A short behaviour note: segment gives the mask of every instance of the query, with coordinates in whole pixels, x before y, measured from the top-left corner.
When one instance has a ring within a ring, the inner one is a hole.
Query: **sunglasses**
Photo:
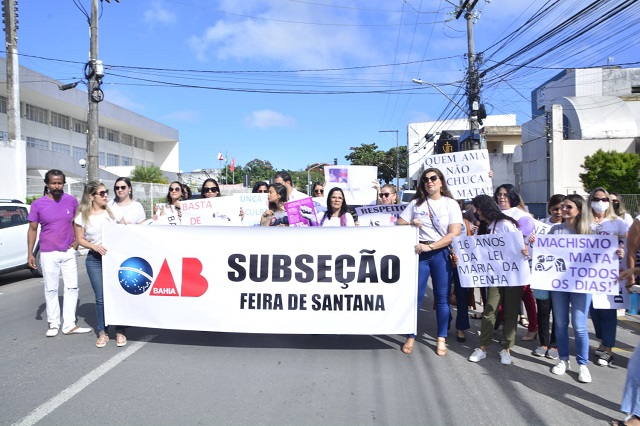
[[[436,175],[431,175],[433,176],[426,176],[423,178],[423,182],[426,182],[430,180],[432,182],[434,182],[438,180],[440,178]]]
[[[324,192],[324,190],[314,190],[314,193],[321,194],[325,193]]]
[[[383,198],[385,198],[390,197],[391,193],[380,193],[380,197]]]
[[[269,191],[265,189],[263,190],[257,190],[257,193],[266,193]]]
[[[603,197],[604,198],[594,197],[593,196],[592,201],[598,202],[601,201],[605,202],[609,202],[609,198]]]
[[[219,188],[217,187],[205,187],[204,189],[203,187],[203,192],[208,193],[206,192],[219,193]]]
[[[506,198],[508,197],[507,193],[498,193],[497,195],[496,193],[496,198]]]
[[[125,186],[115,186],[114,189],[117,190],[126,190],[128,188],[125,184]]]
[[[99,195],[100,197],[104,197],[108,195],[109,191],[108,190],[104,190],[102,191],[97,192],[93,195]]]
[[[169,192],[180,192],[183,190],[179,187],[170,187],[169,190]]]

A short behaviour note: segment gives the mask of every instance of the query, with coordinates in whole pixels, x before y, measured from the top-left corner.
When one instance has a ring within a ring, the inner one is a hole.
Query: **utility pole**
[[[464,13],[467,22],[468,48],[467,92],[469,109],[469,120],[470,138],[472,142],[470,149],[482,149],[479,138],[479,113],[481,109],[480,102],[480,82],[478,74],[478,69],[476,65],[476,56],[474,48],[473,27],[474,22],[477,18],[474,8],[479,0],[461,0],[460,8],[456,8],[456,20]],[[474,139],[477,134],[479,139]]]
[[[92,0],[91,8],[90,31],[90,50],[89,61],[85,67],[85,76],[88,81],[88,102],[89,106],[88,117],[87,150],[87,171],[89,181],[99,180],[99,159],[98,155],[99,151],[98,132],[99,134],[98,113],[98,102],[92,98],[93,93],[100,89],[100,82],[96,74],[98,59],[98,0]]]
[[[26,198],[26,148],[21,135],[19,77],[18,52],[17,45],[18,39],[17,32],[18,28],[17,9],[17,2],[13,0],[2,0],[3,18],[5,26],[7,105],[7,141],[1,143],[0,166],[10,179],[18,178],[6,188],[0,190],[0,198],[19,198],[23,200]]]

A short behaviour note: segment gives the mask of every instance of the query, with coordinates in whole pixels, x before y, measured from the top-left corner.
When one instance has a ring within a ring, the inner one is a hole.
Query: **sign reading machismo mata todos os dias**
[[[433,155],[426,157],[424,164],[424,168],[437,168],[443,173],[448,187],[451,192],[454,199],[469,199],[482,194],[493,195],[493,188],[492,179],[488,177],[490,169],[488,152],[486,149],[478,150],[464,151]]]
[[[618,237],[605,235],[554,235],[538,235],[534,244],[534,255],[532,259],[532,287],[537,289],[600,294],[619,294],[619,284],[617,280],[619,271],[619,258],[616,253],[618,246]]]
[[[129,225],[114,225],[103,227],[103,245],[109,249],[103,260],[105,316],[107,323],[154,328],[232,332],[323,334],[395,334],[416,333],[417,257],[414,252],[417,231],[411,227],[386,228],[252,227],[153,227]]]
[[[518,286],[530,284],[530,271],[527,259],[522,253],[524,246],[521,232],[504,233],[470,236],[453,237],[453,244],[454,250],[458,257],[457,265],[461,286],[469,288],[481,287]]]

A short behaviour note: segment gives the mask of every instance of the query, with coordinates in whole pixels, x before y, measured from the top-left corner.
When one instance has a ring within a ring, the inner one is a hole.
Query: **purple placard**
[[[285,203],[285,208],[288,216],[289,226],[297,227],[302,226],[318,226],[318,222],[313,200],[311,197],[301,199],[292,201]]]

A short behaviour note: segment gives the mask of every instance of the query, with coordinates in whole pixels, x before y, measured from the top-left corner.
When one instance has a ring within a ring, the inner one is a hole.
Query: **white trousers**
[[[40,252],[40,261],[43,274],[47,316],[50,328],[60,328],[60,308],[58,295],[59,279],[62,274],[64,288],[63,301],[63,332],[67,332],[74,328],[76,324],[76,308],[78,297],[77,251],[71,248],[65,252],[61,251],[45,252]]]

